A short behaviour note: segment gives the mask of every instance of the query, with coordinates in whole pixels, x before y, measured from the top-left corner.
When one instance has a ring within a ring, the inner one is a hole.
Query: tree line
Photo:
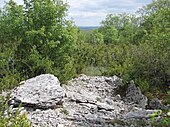
[[[68,4],[63,2],[62,0],[24,0],[24,5],[18,5],[12,0],[10,0],[0,11],[0,90],[10,89],[16,86],[17,83],[25,79],[46,73],[51,73],[55,75],[63,82],[64,82],[82,73],[89,75],[104,75],[109,76],[116,75],[124,79],[125,83],[131,80],[134,80],[143,92],[159,90],[166,92],[168,89],[167,84],[170,84],[170,14],[170,0],[156,0],[144,7],[140,9],[134,14],[128,14],[124,13],[120,14],[108,14],[106,18],[101,23],[100,28],[90,31],[81,31],[71,20],[67,20],[66,17],[68,10]]]

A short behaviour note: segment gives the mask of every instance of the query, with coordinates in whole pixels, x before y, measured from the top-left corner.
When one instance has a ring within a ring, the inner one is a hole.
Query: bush
[[[9,99],[9,95],[5,98],[0,96],[0,127],[31,127],[31,122],[27,119],[27,115],[25,114],[23,114],[21,115],[19,110],[15,111],[17,112],[12,112],[10,109],[9,104],[8,106]]]
[[[151,116],[152,126],[157,127],[169,127],[170,125],[170,117],[169,119],[170,115],[169,117],[170,111],[170,110],[166,113],[164,113],[168,115],[165,117],[162,112],[161,109],[159,113],[159,111],[155,113],[151,114],[150,118]],[[157,117],[160,116],[161,117],[160,120],[156,120],[156,116]]]
[[[9,75],[10,74],[7,75],[3,78],[0,79],[0,91],[14,88],[18,83],[20,80],[20,75],[18,74],[11,74]]]
[[[142,80],[139,79],[135,80],[135,81],[140,88],[143,93],[144,91],[144,93],[148,91],[149,89],[149,85],[147,81],[146,80]]]

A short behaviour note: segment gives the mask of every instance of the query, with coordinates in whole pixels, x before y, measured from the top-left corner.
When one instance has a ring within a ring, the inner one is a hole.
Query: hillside
[[[98,26],[79,26],[80,30],[85,30],[89,31],[90,30],[94,30],[100,27]]]

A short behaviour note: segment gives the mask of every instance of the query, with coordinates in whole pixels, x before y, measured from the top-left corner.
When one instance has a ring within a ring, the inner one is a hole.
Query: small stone
[[[153,98],[155,99],[152,99],[149,103],[148,107],[151,109],[161,109],[162,107],[163,106],[161,102],[158,98]]]

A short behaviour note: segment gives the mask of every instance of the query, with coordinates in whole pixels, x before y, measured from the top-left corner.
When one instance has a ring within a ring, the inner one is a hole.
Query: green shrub
[[[12,75],[6,75],[5,77],[1,78],[0,79],[0,91],[14,88],[18,83],[18,82],[20,79],[19,80],[20,77],[19,76],[21,75],[17,74],[12,74],[14,75],[10,74]]]
[[[102,67],[98,67],[91,66],[84,68],[82,71],[82,73],[90,76],[102,76],[103,74],[106,70],[106,68]]]
[[[9,100],[9,96],[8,96],[5,98],[0,96],[0,127],[31,127],[31,122],[27,119],[27,115],[25,114],[23,114],[21,115],[19,110],[15,111],[17,112],[12,112],[10,109],[8,104]]]
[[[158,110],[158,111],[150,115],[150,118],[152,122],[152,126],[157,127],[169,127],[170,125],[170,109],[167,113],[166,112],[164,113],[163,114],[161,110]],[[160,120],[156,120],[156,117],[160,117]],[[166,116],[164,115],[166,114]]]
[[[147,81],[145,80],[138,79],[134,81],[136,82],[134,83],[137,83],[140,88],[142,92],[147,92],[149,89],[149,85]]]

